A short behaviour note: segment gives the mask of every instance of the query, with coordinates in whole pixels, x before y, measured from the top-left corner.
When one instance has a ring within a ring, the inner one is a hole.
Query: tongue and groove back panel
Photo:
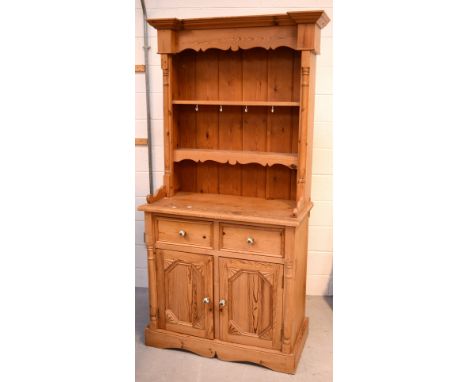
[[[173,100],[212,101],[229,101],[240,102],[235,106],[223,105],[220,112],[220,105],[198,105],[198,112],[193,104],[187,105],[179,104],[173,105],[175,133],[175,149],[191,148],[198,149],[236,150],[287,153],[298,153],[299,106],[276,106],[273,112],[271,106],[248,106],[247,113],[241,101],[275,102],[299,102],[300,92],[300,53],[290,48],[283,47],[272,50],[258,48],[234,51],[223,51],[216,49],[210,49],[204,52],[186,50],[173,56],[174,77]],[[196,163],[189,160],[184,160],[174,164],[175,180],[176,189],[182,191],[251,196],[272,199],[296,199],[296,170],[282,165],[264,166],[255,163],[230,165],[208,161]]]

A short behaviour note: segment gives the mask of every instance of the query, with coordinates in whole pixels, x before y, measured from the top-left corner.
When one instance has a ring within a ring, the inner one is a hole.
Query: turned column
[[[172,56],[169,54],[161,54],[161,65],[163,73],[163,104],[164,114],[163,118],[164,126],[164,140],[165,156],[164,183],[166,187],[167,196],[174,196],[174,190],[173,151],[174,147],[173,142],[174,137],[173,136],[172,89],[171,81],[172,73]]]
[[[147,250],[147,259],[148,281],[149,303],[149,307],[150,319],[149,324],[150,328],[154,329],[158,328],[157,299],[156,280],[156,261],[154,243],[155,243],[154,228],[154,221],[151,213],[145,212],[145,239]]]

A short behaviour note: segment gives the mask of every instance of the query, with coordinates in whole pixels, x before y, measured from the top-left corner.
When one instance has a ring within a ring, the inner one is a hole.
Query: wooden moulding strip
[[[147,138],[135,138],[135,145],[147,145],[148,143],[148,142]]]
[[[301,23],[316,24],[322,29],[330,20],[323,10],[313,10],[311,11],[306,11],[288,12],[284,14],[256,15],[221,17],[200,18],[190,19],[167,18],[149,19],[147,21],[150,25],[159,30],[171,29],[172,30],[193,30],[202,29],[225,28],[269,27],[278,26],[296,25]]]
[[[144,73],[145,71],[145,65],[135,65],[135,73]]]
[[[227,163],[234,165],[237,163],[242,164],[257,163],[264,166],[272,166],[276,164],[283,165],[293,169],[297,168],[298,162],[298,155],[294,153],[258,152],[253,151],[223,150],[201,149],[178,149],[174,151],[174,161],[179,162],[186,159],[198,162],[213,161],[220,163]]]
[[[148,202],[148,204],[139,206],[137,211],[142,211],[156,213],[159,215],[180,216],[171,214],[176,211],[189,218],[220,220],[239,222],[239,216],[231,213],[225,213],[204,211],[189,209],[172,209],[168,207],[161,208],[156,205],[150,205],[158,200],[153,200]],[[308,211],[304,210],[297,218],[292,216],[292,211],[290,217],[279,218],[260,216],[242,216],[242,223],[277,225],[292,226],[298,226],[303,216]]]

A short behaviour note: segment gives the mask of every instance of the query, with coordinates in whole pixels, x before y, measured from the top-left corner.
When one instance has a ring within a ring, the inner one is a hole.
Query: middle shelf
[[[265,152],[255,151],[227,150],[207,149],[176,149],[174,152],[174,161],[179,162],[185,160],[192,160],[197,162],[214,161],[220,163],[227,163],[234,165],[237,163],[242,164],[257,163],[264,166],[272,166],[276,164],[287,166],[292,169],[296,169],[298,164],[298,153],[292,153]]]
[[[173,100],[171,104],[178,105],[211,105],[234,106],[268,106],[289,107],[299,107],[301,103],[292,101],[254,101],[236,100],[232,101],[224,100]]]

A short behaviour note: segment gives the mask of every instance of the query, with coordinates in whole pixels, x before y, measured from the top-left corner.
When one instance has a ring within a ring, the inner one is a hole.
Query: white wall
[[[332,295],[332,132],[332,41],[333,17],[331,0],[259,0],[254,2],[245,0],[202,0],[194,1],[172,0],[146,0],[148,18],[163,18],[168,17],[187,18],[282,13],[289,11],[324,9],[332,21],[322,30],[321,53],[317,58],[316,106],[313,148],[312,199],[314,203],[310,218],[307,281],[307,293],[311,295]],[[162,185],[163,173],[162,92],[162,75],[159,57],[156,53],[157,46],[156,31],[150,27],[150,69],[151,81],[154,185],[155,190]],[[145,197],[149,191],[147,149],[138,145],[135,150],[136,160],[136,205],[145,203]],[[143,239],[144,225],[142,212],[136,212],[136,286],[147,286],[146,254]],[[137,73],[135,95],[136,108],[135,137],[146,137],[146,114],[144,73]],[[142,12],[140,0],[136,0],[135,64],[144,64],[143,51],[143,31]]]

